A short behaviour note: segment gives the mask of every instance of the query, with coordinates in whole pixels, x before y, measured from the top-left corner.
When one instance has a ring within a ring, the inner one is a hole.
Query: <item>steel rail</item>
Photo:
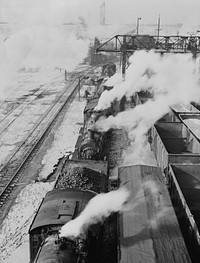
[[[78,82],[74,85],[74,88],[72,88],[72,92],[68,95],[68,89],[63,93],[57,101],[56,104],[53,105],[49,111],[44,117],[38,124],[28,137],[25,142],[22,143],[21,148],[24,144],[26,149],[26,147],[25,143],[31,136],[34,132],[36,130],[41,128],[40,126],[43,120],[46,119],[47,115],[51,115],[51,120],[47,123],[45,128],[37,138],[35,137],[32,139],[36,141],[33,144],[33,146],[30,142],[29,147],[30,147],[23,158],[20,161],[18,165],[16,165],[15,161],[11,160],[16,156],[16,154],[20,149],[14,154],[7,163],[1,170],[0,172],[2,172],[3,170],[4,175],[5,183],[4,181],[4,186],[0,187],[0,206],[1,208],[4,204],[6,200],[13,190],[18,181],[19,181],[22,171],[31,155],[32,155],[34,151],[37,151],[37,148],[40,143],[44,140],[46,135],[49,131],[56,120],[58,115],[59,115],[62,110],[69,102],[72,97],[78,92],[79,84],[80,84],[78,79]],[[56,110],[52,116],[52,109],[55,108],[56,106]],[[71,87],[77,80],[76,80],[71,83],[69,87]],[[9,173],[9,175],[5,177],[5,173]],[[84,76],[81,78],[81,82],[83,80]],[[84,73],[88,75],[89,72]],[[62,98],[62,102],[60,102],[61,97]],[[9,165],[10,163],[11,167],[9,169]],[[14,164],[14,167],[12,167],[12,164]]]
[[[14,108],[7,113],[1,120],[0,118],[0,134],[6,130],[15,119],[17,117],[15,116],[12,117],[12,114],[20,108],[18,107],[22,107],[23,105],[25,106],[21,109],[20,110],[21,112],[17,115],[20,116],[20,115],[26,107],[30,105],[35,98],[30,99],[29,96],[27,99],[27,97],[19,103],[14,105],[16,105],[16,107],[12,107]],[[44,90],[36,89],[32,94],[31,92],[30,96],[36,95],[37,91],[38,92],[37,96],[38,96],[44,92]],[[52,79],[53,82],[56,79],[61,77],[62,76],[58,76]],[[48,84],[46,82],[43,86],[42,84],[42,88]],[[5,122],[5,125],[2,125],[5,127],[1,127],[3,122]],[[2,103],[1,106],[2,106],[6,103]],[[20,97],[19,99],[21,99]],[[12,119],[9,119],[10,118]]]

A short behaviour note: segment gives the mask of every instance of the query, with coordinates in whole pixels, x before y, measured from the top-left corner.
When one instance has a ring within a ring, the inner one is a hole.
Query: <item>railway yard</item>
[[[83,124],[83,110],[86,104],[86,100],[84,96],[84,86],[81,82],[82,91],[79,86],[80,72],[82,78],[92,70],[87,67],[82,69],[80,65],[78,73],[74,72],[72,77],[68,76],[69,80],[66,81],[63,73],[57,72],[51,82],[48,77],[48,83],[40,84],[33,90],[33,85],[36,86],[34,82],[32,74],[26,73],[27,82],[29,83],[29,74],[31,81],[31,85],[26,85],[26,90],[23,91],[16,88],[6,99],[2,107],[2,134],[5,132],[8,142],[16,142],[13,147],[2,154],[2,178],[3,172],[7,174],[2,181],[1,188],[1,249],[1,255],[3,262],[11,255],[7,262],[11,262],[17,255],[20,261],[24,262],[29,260],[29,253],[28,228],[35,212],[46,192],[52,189],[54,180],[59,173],[59,167],[53,172],[58,161],[61,157],[66,156],[73,151],[78,137],[79,131]],[[110,169],[114,168],[120,161],[120,157],[125,144],[126,144],[124,132],[119,130],[109,135],[108,146],[104,150],[110,161]],[[82,178],[76,177],[68,178],[68,187],[71,181],[71,187],[80,186],[80,181],[83,186]],[[2,143],[2,148],[8,146],[5,140]],[[114,189],[117,185],[111,186],[110,189]],[[16,127],[19,129],[16,134]],[[61,184],[65,185],[61,179]],[[69,136],[70,140],[65,139]],[[5,172],[9,169],[10,173]],[[87,184],[82,187],[85,189]]]
[[[172,106],[169,112],[159,119],[148,133],[149,143],[149,149],[138,165],[138,159],[132,160],[132,165],[122,165],[124,152],[130,145],[130,140],[126,131],[122,129],[112,129],[107,132],[105,137],[98,136],[98,146],[104,140],[103,146],[99,153],[91,142],[89,146],[85,131],[89,131],[90,112],[94,107],[93,98],[85,98],[85,90],[89,88],[90,92],[96,89],[91,80],[94,76],[94,71],[89,67],[82,66],[66,78],[62,72],[57,72],[53,78],[33,89],[33,84],[27,85],[25,90],[16,88],[1,104],[1,141],[2,147],[1,172],[1,224],[0,247],[2,262],[10,263],[18,256],[18,262],[28,262],[31,254],[31,262],[46,262],[45,251],[41,251],[39,257],[40,261],[33,261],[36,247],[33,242],[40,233],[41,229],[37,227],[38,208],[45,194],[53,189],[64,191],[68,188],[82,191],[111,192],[125,185],[131,194],[127,204],[128,213],[114,214],[104,221],[104,229],[101,236],[103,244],[92,244],[101,247],[98,256],[101,262],[133,262],[165,262],[198,262],[199,254],[199,241],[198,220],[199,216],[198,201],[198,190],[193,190],[192,198],[187,193],[199,185],[199,137],[198,128],[199,112],[197,108],[192,105],[177,104]],[[123,109],[135,107],[146,103],[153,96],[148,92],[139,92],[133,97],[131,103],[123,99],[120,104],[116,101],[107,112],[119,113]],[[88,247],[86,254],[90,253],[93,261],[96,256]],[[82,252],[76,252],[78,258],[82,259]],[[180,181],[180,176],[186,176],[186,170],[188,176]],[[99,74],[99,67],[95,76],[102,78]],[[194,177],[196,181],[191,181],[190,176]],[[78,242],[85,242],[81,238]],[[29,254],[30,243],[32,247]]]
[[[21,85],[24,89],[17,87],[2,105],[1,117],[2,123],[1,129],[3,138],[2,141],[2,146],[5,150],[2,152],[1,167],[1,177],[9,167],[10,175],[6,172],[6,177],[1,184],[1,224],[5,218],[16,197],[26,185],[31,184],[30,188],[34,185],[33,182],[45,179],[52,170],[57,161],[64,153],[73,149],[73,144],[75,144],[78,131],[82,122],[82,117],[81,112],[85,104],[85,99],[77,100],[74,105],[70,106],[75,96],[77,96],[78,79],[76,78],[66,81],[63,74],[58,71],[52,78],[48,78],[48,83],[45,79],[37,84],[38,78],[34,79],[34,74],[25,73],[26,81],[30,84],[23,87],[23,81]],[[71,135],[71,140],[65,145],[61,143],[65,135],[66,124],[67,130]],[[60,133],[56,135],[55,132],[60,126],[65,116],[67,110],[68,117],[68,122],[60,129]],[[3,256],[5,243],[9,244],[8,239],[3,234],[1,244],[2,252]],[[77,109],[73,115],[69,116],[69,109],[74,110],[73,106]],[[49,154],[47,150],[51,151],[52,146],[55,155]],[[57,145],[52,144],[57,136]],[[45,188],[50,189],[51,185],[47,183]],[[71,123],[80,121],[80,123],[69,125]],[[43,189],[39,182],[38,189]],[[12,233],[5,234],[10,236],[12,240]],[[49,162],[45,161],[45,154]],[[75,95],[71,94],[75,89]],[[15,142],[12,146],[9,142]],[[41,178],[38,178],[41,170]],[[44,102],[42,105],[40,99]],[[58,138],[60,135],[60,143]],[[41,148],[41,143],[44,146]],[[55,115],[57,117],[55,122]]]
[[[131,262],[154,263],[198,263],[200,256],[200,194],[200,167],[199,100],[194,101],[199,94],[199,77],[195,70],[197,66],[195,59],[187,55],[160,55],[153,51],[147,52],[138,50],[133,55],[125,76],[121,76],[119,64],[116,59],[109,61],[109,55],[106,62],[92,67],[87,64],[81,64],[71,73],[58,68],[45,78],[40,79],[40,72],[19,72],[18,77],[5,93],[0,106],[0,170],[0,263],[28,263],[72,262],[127,263]],[[191,84],[190,91],[188,91],[187,73]],[[184,66],[187,71],[183,78]],[[124,42],[130,37],[125,35]],[[122,62],[122,74],[125,68]],[[139,65],[142,57],[143,63]],[[153,65],[148,61],[154,61]]]

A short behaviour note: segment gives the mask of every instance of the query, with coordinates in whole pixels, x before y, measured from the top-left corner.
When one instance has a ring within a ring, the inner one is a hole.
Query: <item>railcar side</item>
[[[151,128],[151,146],[153,150],[157,160],[158,164],[162,169],[163,171],[167,169],[170,163],[200,163],[200,143],[186,126],[181,122],[158,122]]]
[[[192,164],[188,165],[182,164],[170,164],[169,169],[167,173],[167,178],[169,191],[182,231],[185,238],[188,249],[193,260],[193,262],[199,262],[200,254],[200,164]]]

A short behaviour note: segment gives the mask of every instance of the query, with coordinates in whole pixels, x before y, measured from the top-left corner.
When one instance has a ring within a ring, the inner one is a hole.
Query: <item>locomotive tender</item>
[[[85,207],[91,198],[102,192],[107,192],[108,175],[108,163],[102,157],[103,144],[106,137],[105,133],[100,133],[92,129],[95,122],[103,115],[111,114],[111,109],[103,111],[95,111],[94,109],[98,102],[99,97],[101,93],[97,92],[96,97],[89,99],[84,111],[84,124],[81,130],[81,135],[78,139],[71,160],[69,156],[61,158],[54,172],[58,175],[53,190],[47,193],[40,206],[34,218],[29,230],[30,250],[30,263],[63,263],[67,262],[78,263],[86,263],[99,262],[102,244],[102,237],[103,225],[99,224],[92,225],[88,230],[75,239],[63,238],[59,238],[59,231],[64,224],[77,217]]]
[[[102,116],[114,115],[116,111],[116,104],[104,111],[98,112],[94,110],[98,102],[99,95],[89,99],[84,111],[84,124],[82,128],[71,160],[68,160],[62,168],[58,178],[61,182],[65,181],[64,186],[56,183],[55,188],[52,192],[48,193],[41,205],[37,213],[29,231],[30,237],[30,249],[31,263],[50,263],[55,256],[55,262],[92,262],[100,260],[100,257],[95,257],[94,253],[100,252],[102,229],[100,225],[96,225],[90,228],[87,233],[75,240],[65,239],[60,239],[58,236],[59,230],[63,224],[77,216],[82,210],[90,199],[98,193],[106,191],[107,171],[108,164],[104,159],[103,153],[104,143],[106,139],[106,134],[97,132],[93,128],[93,124]],[[179,228],[173,214],[173,225],[169,224],[168,219],[162,219],[161,230],[164,224],[168,228],[176,229],[176,235],[171,231],[169,237],[159,235],[161,242],[160,251],[158,246],[157,248],[160,258],[166,259],[165,255],[171,257],[165,253],[165,249],[172,237],[173,239],[171,244],[176,244],[177,251],[184,251],[183,255],[171,253],[178,262],[190,262],[190,258],[194,263],[198,262],[200,255],[200,225],[199,221],[200,215],[200,207],[199,203],[200,197],[200,176],[199,172],[200,158],[200,140],[197,135],[197,130],[193,130],[194,126],[187,126],[184,120],[189,116],[200,116],[197,108],[192,105],[174,105],[169,113],[164,116],[152,127],[148,133],[150,138],[151,146],[155,154],[159,167],[144,167],[140,165],[130,169],[134,170],[141,169],[140,176],[144,179],[142,172],[146,176],[157,174],[160,182],[167,185],[175,211],[190,255],[189,259]],[[136,251],[132,251],[134,260],[136,260],[136,255],[139,250],[141,242],[146,242],[148,230],[152,235],[153,245],[154,249],[158,244],[158,233],[153,227],[142,232],[129,236],[130,233],[127,224],[128,220],[120,219],[118,242],[120,239],[119,246],[118,262],[125,262],[126,256],[134,243],[137,247]],[[149,91],[143,91],[135,94],[132,99],[132,106],[144,103],[153,96]],[[76,181],[77,175],[79,167],[85,180],[80,188]],[[133,178],[125,182],[120,176],[122,184],[130,185],[130,190],[133,191],[134,185],[131,181]],[[49,217],[49,222],[46,216],[48,214],[45,209],[49,209],[49,213],[54,218]],[[92,178],[96,178],[97,175],[97,180],[93,185]],[[121,249],[125,249],[125,254],[120,254]],[[147,203],[147,207],[150,208],[152,204]],[[144,191],[144,197],[149,192]],[[172,214],[171,205],[169,199],[168,200]],[[149,262],[149,257],[147,257],[145,262]],[[122,105],[122,106],[127,102],[123,100]],[[50,250],[55,255],[50,255]],[[55,195],[52,201],[50,197]],[[102,178],[104,174],[104,179],[102,184]],[[45,218],[43,223],[42,215]],[[59,193],[63,192],[63,197]],[[159,207],[154,207],[155,211]],[[134,220],[135,216],[129,221]],[[129,226],[133,227],[132,222]],[[83,204],[80,209],[80,203]],[[87,197],[85,200],[83,196]],[[167,195],[166,191],[163,192]]]

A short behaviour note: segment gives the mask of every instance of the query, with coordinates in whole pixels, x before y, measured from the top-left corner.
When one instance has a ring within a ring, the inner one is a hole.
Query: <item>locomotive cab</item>
[[[29,229],[30,259],[30,263],[48,263],[55,262],[53,263],[78,262],[91,262],[94,258],[93,252],[96,246],[100,248],[100,239],[102,227],[98,224],[91,226],[86,232],[75,239],[63,238],[59,238],[59,231],[64,224],[77,217],[85,207],[89,200],[97,194],[92,191],[85,191],[68,188],[63,190],[55,189],[47,193],[40,206]]]

